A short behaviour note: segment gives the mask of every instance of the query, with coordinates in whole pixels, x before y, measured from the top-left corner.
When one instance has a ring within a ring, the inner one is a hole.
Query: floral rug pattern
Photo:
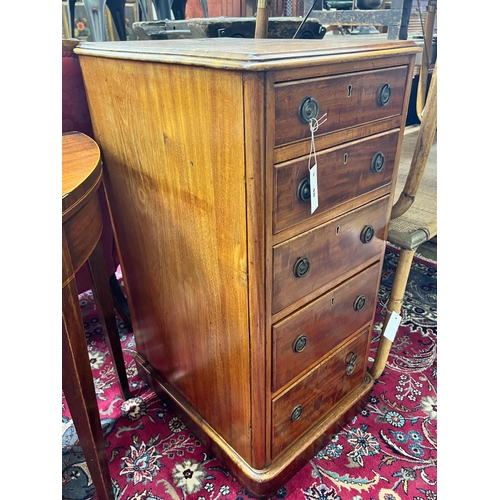
[[[401,324],[385,370],[372,389],[368,405],[327,445],[275,494],[271,499],[338,500],[437,500],[437,265],[416,257],[413,263],[403,307]],[[91,291],[80,296],[91,365],[107,448],[110,471],[117,500],[240,500],[252,498],[184,424],[139,378],[132,356],[135,351],[134,337],[117,318],[133,398],[125,401],[121,398],[110,357],[94,307]],[[62,500],[96,500],[96,496],[63,393],[62,407]],[[373,362],[380,335],[384,311],[397,262],[397,251],[388,248],[385,257],[374,331],[371,343],[369,365]]]

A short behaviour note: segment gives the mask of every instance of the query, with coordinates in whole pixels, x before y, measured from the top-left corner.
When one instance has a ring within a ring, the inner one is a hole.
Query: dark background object
[[[361,10],[369,10],[376,9],[380,7],[382,3],[382,0],[356,0],[356,7]]]
[[[141,39],[150,39],[154,40],[176,38],[212,38],[225,37],[254,38],[256,22],[256,18],[233,18],[219,17],[217,18],[196,18],[179,21],[163,21],[137,22],[133,24],[134,33]],[[302,18],[284,17],[270,17],[268,23],[268,38],[281,39],[291,39],[301,24]],[[327,31],[317,19],[308,19],[302,26],[295,38],[308,39],[322,39]]]
[[[210,18],[206,19],[201,18],[188,20],[188,25],[192,35],[197,38],[231,37],[254,38],[256,21],[256,18]],[[268,21],[268,34],[267,38],[274,39],[291,39],[294,35],[303,20],[299,18],[276,18],[270,17]],[[326,31],[319,21],[312,19],[308,19],[303,25],[295,38],[310,39],[321,39],[325,36]]]
[[[187,0],[173,0],[170,8],[170,0],[153,0],[158,12],[160,19],[172,19],[172,13],[176,21],[185,19],[185,12]]]
[[[352,10],[352,6],[353,4],[352,0],[325,0],[325,2],[324,3],[327,9],[346,10]]]

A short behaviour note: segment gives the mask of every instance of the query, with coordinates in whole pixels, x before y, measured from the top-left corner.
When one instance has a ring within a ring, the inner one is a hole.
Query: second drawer
[[[275,234],[296,224],[340,205],[364,194],[391,183],[399,134],[399,129],[342,145],[322,151],[317,154],[318,173],[317,171],[319,206],[311,216],[310,188],[308,164],[308,156],[277,165],[274,168],[274,200],[273,221]]]
[[[374,306],[379,284],[379,265],[375,264],[317,299],[302,309],[274,325],[272,329],[273,349],[272,389],[274,392],[298,375],[355,332],[372,320],[374,312]]]

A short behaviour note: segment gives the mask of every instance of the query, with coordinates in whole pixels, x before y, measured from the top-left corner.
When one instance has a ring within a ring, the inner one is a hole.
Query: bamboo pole
[[[399,314],[401,311],[402,303],[415,250],[401,249],[397,267],[394,278],[393,284],[383,327],[375,360],[370,371],[371,375],[375,380],[379,378],[385,368],[390,350],[392,345],[392,341],[385,337],[386,328],[391,312],[393,311]]]
[[[267,38],[268,34],[268,23],[271,0],[258,0],[257,8],[256,21],[255,38]]]
[[[422,62],[420,66],[420,71],[416,99],[416,112],[420,120],[422,119],[422,115],[426,100],[427,84],[432,50],[434,27],[437,9],[437,0],[430,0],[428,6],[423,35],[424,37],[424,48],[422,56]]]
[[[434,138],[437,127],[437,61],[436,61],[431,81],[431,83],[418,135],[417,141],[405,185],[397,201],[393,206],[391,214],[391,220],[401,216],[411,207],[417,194],[425,169]]]

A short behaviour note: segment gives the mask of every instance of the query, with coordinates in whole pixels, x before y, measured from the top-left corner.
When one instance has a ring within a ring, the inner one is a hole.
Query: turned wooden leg
[[[100,240],[86,263],[92,280],[93,286],[92,290],[95,297],[95,301],[99,316],[102,322],[103,329],[119,384],[121,393],[124,399],[129,399],[131,396],[126,371],[125,363],[119,337],[113,300],[106,274],[104,255]]]
[[[375,360],[371,369],[370,373],[374,379],[378,379],[384,370],[392,344],[390,340],[384,336],[386,329],[388,320],[392,311],[400,314],[403,299],[406,288],[415,250],[411,250],[401,249],[391,292],[381,336],[378,347]]]
[[[93,378],[89,361],[87,345],[75,281],[71,280],[62,290],[62,308],[63,312],[62,331],[62,386],[75,427],[97,495],[100,500],[114,500],[112,485],[106,454],[106,448],[95,392]]]

